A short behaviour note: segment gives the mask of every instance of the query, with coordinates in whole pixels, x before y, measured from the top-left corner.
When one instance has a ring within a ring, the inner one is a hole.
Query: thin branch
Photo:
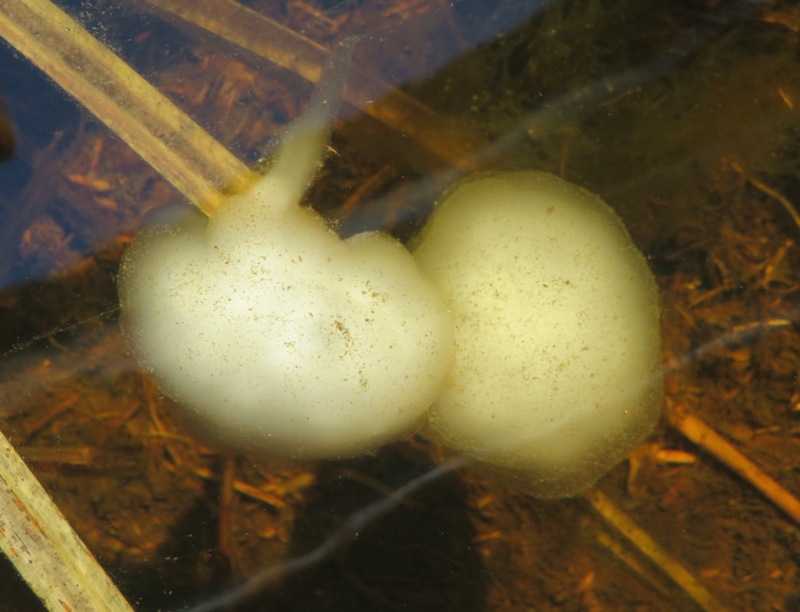
[[[273,566],[266,567],[247,579],[241,584],[190,609],[190,612],[210,612],[238,605],[295,575],[312,569],[331,557],[339,550],[351,543],[359,533],[364,531],[376,521],[405,502],[406,498],[426,486],[459,469],[470,461],[464,457],[459,457],[450,460],[422,474],[346,518],[319,546],[304,554],[290,558]]]
[[[751,175],[744,168],[737,160],[730,160],[730,165],[733,170],[739,174],[754,187],[769,197],[781,204],[792,219],[797,227],[800,228],[800,215],[797,210],[788,198],[775,189]]]
[[[643,554],[654,563],[663,571],[695,601],[703,610],[715,612],[725,610],[724,606],[684,567],[665,550],[646,532],[641,528],[622,511],[614,505],[612,501],[595,487],[583,495],[596,512],[636,547]]]
[[[248,168],[150,84],[69,16],[47,0],[4,0],[0,5],[0,35],[91,112],[178,190],[207,214],[213,213],[222,196],[221,190],[244,181],[249,175]]]
[[[200,0],[188,3],[181,0],[146,0],[142,6],[181,23],[212,33],[230,43],[293,73],[313,84],[319,83],[328,52],[326,48],[288,29],[274,21],[232,0]],[[411,138],[436,156],[453,166],[465,170],[473,169],[473,156],[483,145],[482,139],[452,119],[441,115],[412,97],[386,83],[376,76],[355,72],[349,80],[343,99],[406,138]]]
[[[128,611],[132,609],[31,472],[1,432],[0,434],[0,547],[35,593],[49,610],[89,610],[119,612]]]
[[[688,413],[682,406],[670,404],[667,414],[671,424],[690,440],[711,454],[750,483],[798,524],[800,524],[800,502],[792,494],[745,456],[728,441],[697,417]]]

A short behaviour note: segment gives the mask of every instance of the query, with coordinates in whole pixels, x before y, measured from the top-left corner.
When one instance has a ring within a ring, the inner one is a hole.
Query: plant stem
[[[37,66],[116,134],[180,192],[207,214],[213,213],[222,197],[221,189],[237,184],[250,174],[248,168],[149,83],[63,11],[46,0],[3,0],[0,4],[0,35]]]
[[[64,517],[33,474],[2,433],[0,433],[0,547],[48,610],[83,610],[121,612],[133,610]]]

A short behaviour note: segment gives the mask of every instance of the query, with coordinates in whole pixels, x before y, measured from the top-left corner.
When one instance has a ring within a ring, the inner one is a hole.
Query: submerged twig
[[[323,46],[232,0],[199,1],[188,3],[181,0],[147,0],[141,6],[157,10],[161,14],[209,32],[314,84],[319,82],[328,52]],[[349,80],[343,99],[406,138],[411,138],[436,156],[454,166],[466,170],[473,169],[472,157],[484,144],[478,136],[448,117],[441,115],[422,103],[375,76],[354,72]]]
[[[734,159],[729,162],[732,169],[739,174],[754,187],[769,197],[775,200],[782,205],[800,230],[800,214],[788,198],[773,188],[748,173],[739,162]]]
[[[793,495],[746,457],[729,442],[699,418],[689,413],[686,409],[679,405],[670,405],[667,413],[671,424],[690,440],[714,456],[731,469],[749,482],[797,523],[800,524],[800,502]]]
[[[255,499],[275,508],[282,508],[286,506],[286,502],[279,496],[256,487],[238,479],[233,479],[230,484],[230,488],[234,491],[251,498]],[[217,480],[218,476],[208,468],[200,466],[193,467],[194,474],[205,480]]]
[[[248,168],[156,89],[64,12],[46,0],[4,0],[0,5],[0,35],[57,83],[115,133],[171,184],[207,214],[214,211],[222,196],[221,190],[242,181],[249,173]]]
[[[190,612],[209,612],[223,609],[240,604],[269,588],[297,574],[318,566],[339,550],[352,542],[354,538],[377,520],[403,503],[405,499],[425,486],[463,467],[470,460],[464,457],[457,457],[413,479],[380,499],[353,513],[317,547],[305,554],[291,558],[277,565],[268,567],[255,574],[236,587],[192,608]]]
[[[595,487],[583,495],[595,511],[596,511],[612,526],[635,546],[642,553],[660,568],[698,604],[704,611],[721,611],[725,609],[704,586],[697,581],[694,576],[665,550],[646,532],[642,529]]]
[[[132,609],[31,472],[1,432],[0,435],[0,547],[35,593],[49,610],[67,610],[128,611]]]

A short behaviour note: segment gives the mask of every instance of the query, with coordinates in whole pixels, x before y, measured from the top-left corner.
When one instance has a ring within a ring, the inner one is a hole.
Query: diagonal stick
[[[0,431],[0,547],[48,610],[66,611],[126,612],[132,609],[26,465]]]

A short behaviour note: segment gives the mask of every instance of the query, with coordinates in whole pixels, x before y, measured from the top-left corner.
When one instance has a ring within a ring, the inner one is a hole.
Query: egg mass
[[[553,175],[533,171],[476,174],[454,185],[443,197],[415,246],[415,258],[446,293],[455,322],[455,359],[446,384],[429,417],[428,435],[449,447],[474,457],[486,471],[538,497],[560,497],[581,493],[627,454],[655,426],[662,404],[658,291],[652,274],[616,213],[596,196]]]

